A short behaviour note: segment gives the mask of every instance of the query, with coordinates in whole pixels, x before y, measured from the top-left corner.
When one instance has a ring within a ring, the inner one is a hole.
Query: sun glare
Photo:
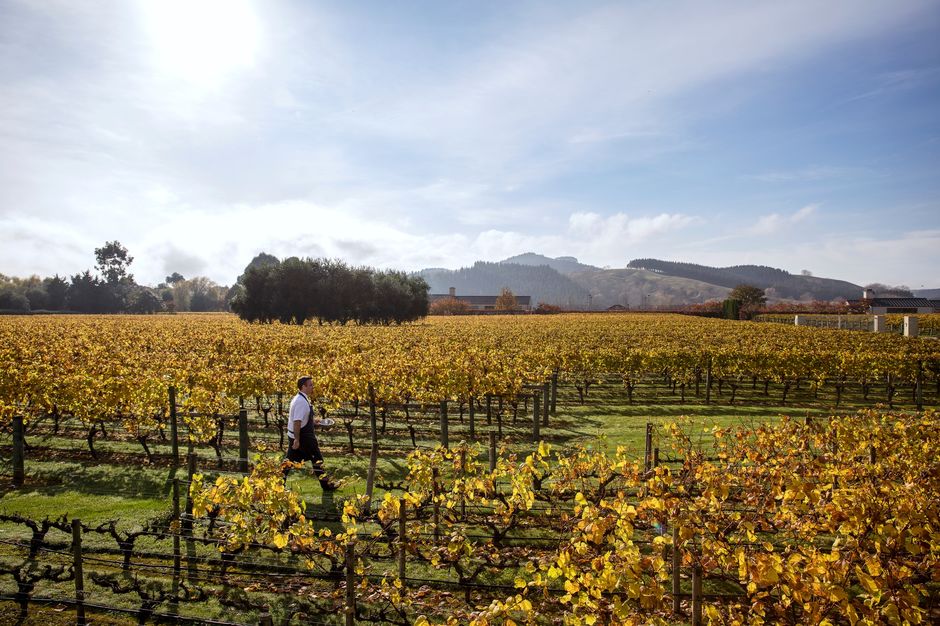
[[[207,87],[218,86],[238,70],[248,68],[254,64],[259,40],[259,24],[250,2],[246,0],[144,0],[141,4],[141,12],[151,45],[154,65],[158,72]]]

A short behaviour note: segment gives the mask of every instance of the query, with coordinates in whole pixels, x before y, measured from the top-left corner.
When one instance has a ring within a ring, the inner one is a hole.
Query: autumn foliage
[[[702,570],[707,594],[721,588],[720,599],[704,598],[704,621],[714,624],[917,624],[930,622],[930,603],[940,583],[940,537],[935,529],[940,510],[940,420],[933,412],[909,414],[867,411],[854,415],[807,421],[785,419],[776,426],[709,428],[710,446],[696,445],[702,428],[670,423],[657,434],[662,456],[676,462],[646,470],[628,449],[579,448],[557,453],[544,443],[523,459],[502,457],[492,473],[479,460],[479,448],[462,444],[454,449],[420,450],[410,455],[403,495],[387,494],[372,507],[362,496],[346,501],[343,532],[334,536],[314,529],[263,462],[252,479],[222,479],[206,487],[197,476],[193,489],[197,514],[212,511],[223,521],[217,531],[230,550],[260,539],[306,556],[312,567],[326,560],[335,561],[343,546],[359,541],[370,527],[376,540],[397,527],[402,507],[408,511],[406,534],[391,543],[404,545],[411,559],[467,585],[512,573],[514,591],[477,606],[456,602],[449,592],[409,615],[410,597],[426,597],[389,573],[384,558],[370,558],[369,544],[359,547],[363,557],[360,573],[382,580],[361,587],[373,601],[389,602],[416,624],[534,624],[546,620],[568,624],[672,624],[672,571],[674,555],[685,584],[693,567]],[[683,595],[679,608],[688,615],[689,599]],[[508,537],[543,539],[509,543]]]

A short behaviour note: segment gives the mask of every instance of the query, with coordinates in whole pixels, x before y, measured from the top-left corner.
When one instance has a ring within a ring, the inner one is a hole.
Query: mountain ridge
[[[652,259],[634,259],[623,268],[603,268],[583,263],[573,256],[549,257],[531,251],[496,262],[478,261],[469,267],[456,269],[427,268],[417,272],[430,284],[432,293],[447,293],[452,286],[458,295],[495,295],[504,287],[510,288],[516,295],[531,295],[533,306],[540,302],[573,309],[598,309],[618,305],[635,309],[676,306],[726,298],[732,288],[742,283],[751,284],[764,289],[769,301],[792,300],[856,300],[862,296],[862,287],[846,281],[805,275],[795,275],[778,268],[756,265],[717,267]]]
[[[794,275],[782,269],[759,265],[743,265],[720,268],[690,263],[674,262],[648,258],[631,260],[627,267],[641,268],[673,276],[689,278],[728,288],[732,288],[740,284],[749,284],[764,289],[768,299],[817,300],[830,300],[839,299],[854,300],[860,298],[863,290],[862,286],[836,279],[816,277],[809,275]]]

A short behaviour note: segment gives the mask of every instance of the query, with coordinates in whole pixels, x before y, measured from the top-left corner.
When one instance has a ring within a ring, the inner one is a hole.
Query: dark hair
[[[297,380],[297,386],[298,390],[302,388],[307,382],[312,380],[312,377],[308,376],[303,376]]]

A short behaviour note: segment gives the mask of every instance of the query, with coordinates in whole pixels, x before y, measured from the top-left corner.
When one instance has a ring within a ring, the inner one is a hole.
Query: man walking
[[[324,491],[333,491],[338,487],[326,475],[323,466],[323,459],[314,429],[314,412],[310,398],[313,388],[312,377],[304,376],[297,381],[298,392],[292,400],[289,407],[288,422],[288,436],[289,444],[287,457],[289,461],[302,463],[307,460],[312,461],[313,471]]]

